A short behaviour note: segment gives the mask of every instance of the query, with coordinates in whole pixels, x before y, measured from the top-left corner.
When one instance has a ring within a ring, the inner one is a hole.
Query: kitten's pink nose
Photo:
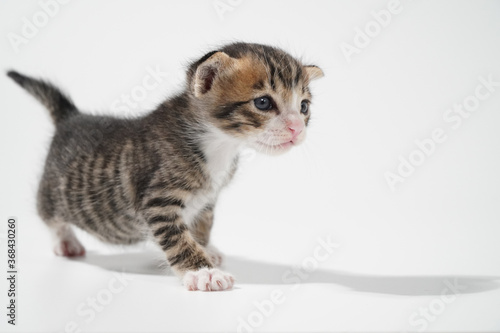
[[[304,128],[304,124],[303,120],[297,117],[292,117],[294,118],[289,118],[287,121],[287,127],[291,132],[292,136],[292,140],[296,138],[302,132]]]

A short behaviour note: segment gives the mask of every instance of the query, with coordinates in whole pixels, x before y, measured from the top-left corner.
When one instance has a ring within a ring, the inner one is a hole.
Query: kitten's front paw
[[[183,284],[187,289],[192,291],[196,290],[205,291],[219,291],[228,290],[232,288],[234,284],[234,277],[230,274],[217,269],[202,268],[202,269],[195,271],[188,271],[185,275],[183,279]]]
[[[210,257],[212,262],[215,266],[220,267],[222,264],[224,257],[224,256],[217,248],[210,244],[206,246],[205,249],[207,253]]]

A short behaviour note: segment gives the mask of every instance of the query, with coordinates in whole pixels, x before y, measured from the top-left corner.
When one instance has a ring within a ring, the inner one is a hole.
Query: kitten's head
[[[305,138],[307,125],[311,114],[310,106],[311,96],[308,85],[313,80],[323,76],[322,70],[316,66],[304,65],[284,51],[271,47],[257,44],[235,43],[224,47],[218,51],[211,52],[190,66],[188,73],[188,81],[195,100],[200,109],[208,113],[208,120],[221,131],[254,147],[261,151],[272,154],[281,153],[302,142]]]

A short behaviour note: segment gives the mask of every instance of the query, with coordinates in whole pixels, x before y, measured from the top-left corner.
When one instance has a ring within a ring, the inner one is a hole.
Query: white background
[[[375,20],[370,12],[387,9],[388,1],[232,1],[231,9],[219,15],[212,1],[73,1],[63,5],[34,36],[16,50],[9,41],[9,33],[22,35],[23,17],[30,21],[42,10],[38,1],[8,1],[0,3],[0,67],[50,79],[69,93],[80,108],[88,112],[127,115],[144,113],[181,88],[186,64],[220,45],[237,40],[275,45],[324,69],[326,76],[313,84],[313,113],[307,142],[283,157],[247,156],[233,183],[224,192],[217,208],[212,242],[227,254],[226,270],[235,274],[239,282],[233,291],[218,293],[185,292],[177,278],[156,267],[162,254],[150,246],[118,248],[98,243],[86,234],[78,233],[89,252],[85,260],[70,260],[53,256],[48,234],[35,209],[35,192],[53,130],[47,111],[6,77],[0,78],[1,159],[0,164],[0,232],[5,236],[7,216],[16,216],[19,221],[19,269],[18,326],[6,325],[5,240],[1,240],[0,330],[12,332],[75,332],[72,322],[83,332],[236,331],[241,319],[252,324],[251,330],[264,332],[291,331],[500,331],[500,157],[500,86],[455,129],[442,118],[447,110],[475,93],[480,77],[500,82],[500,1],[401,1],[399,14],[348,61],[340,49],[344,42],[354,46],[355,32]],[[434,129],[442,128],[447,138],[392,192],[383,174],[397,171],[400,155],[407,159],[417,148],[415,141],[430,138]],[[148,68],[157,68],[170,74],[135,107],[123,113],[110,110],[122,94],[130,94],[148,74]],[[315,247],[328,237],[339,245],[313,272],[300,277],[296,286],[282,276],[301,262],[314,262]],[[116,271],[131,279],[116,295],[109,292],[109,283],[114,283]],[[87,301],[96,296],[103,306],[90,317]],[[440,293],[451,294],[448,284],[459,284],[458,293],[443,300]],[[272,293],[283,293],[280,304],[269,305]],[[429,311],[428,320],[418,311]]]

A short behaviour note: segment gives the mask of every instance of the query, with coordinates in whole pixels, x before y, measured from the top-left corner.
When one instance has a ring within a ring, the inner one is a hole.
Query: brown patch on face
[[[206,64],[215,67],[216,76],[212,82],[207,75],[201,75],[202,82],[208,83],[209,89],[201,90],[202,103],[204,109],[210,110],[211,122],[217,127],[230,134],[240,137],[248,137],[254,135],[273,126],[278,127],[285,122],[285,114],[300,111],[300,104],[302,100],[311,98],[308,86],[310,81],[322,75],[322,71],[317,66],[305,66],[287,54],[279,50],[256,45],[249,47],[239,47],[224,49],[209,56]],[[268,97],[272,99],[273,107],[267,111],[256,109],[253,100],[259,97]],[[307,125],[310,117],[310,112],[302,115],[305,125]],[[278,121],[274,121],[275,117],[279,117]]]
[[[263,64],[250,57],[243,57],[234,61],[232,70],[230,76],[226,78],[221,78],[219,87],[222,91],[219,97],[224,99],[227,103],[227,100],[234,101],[241,101],[253,99],[255,90],[254,86],[258,86],[259,85],[267,80],[267,73]],[[225,101],[218,100],[222,103]]]
[[[258,129],[262,128],[273,115],[255,111],[253,104],[253,99],[257,97],[259,90],[263,90],[268,79],[266,69],[260,61],[248,56],[233,60],[234,61],[227,77],[220,77],[218,83],[213,90],[216,97],[214,115],[217,120],[219,127],[237,136],[245,136]]]

